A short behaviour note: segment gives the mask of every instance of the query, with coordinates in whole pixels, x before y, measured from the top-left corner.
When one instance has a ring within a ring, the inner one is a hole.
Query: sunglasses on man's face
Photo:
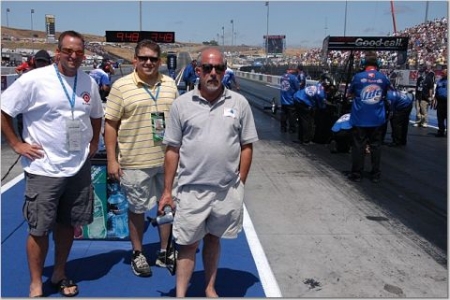
[[[84,52],[83,50],[79,50],[75,51],[73,49],[67,48],[61,48],[60,50],[60,54],[61,53],[65,54],[69,56],[73,56],[72,55],[74,52],[77,57],[82,57],[84,56]]]
[[[158,62],[160,58],[159,57],[145,56],[137,56],[138,60],[143,63],[147,62],[149,60],[153,63],[154,63]]]
[[[215,65],[211,64],[202,64],[201,67],[204,73],[209,73],[212,71],[213,67],[217,73],[221,73],[225,71],[226,68],[224,64]]]

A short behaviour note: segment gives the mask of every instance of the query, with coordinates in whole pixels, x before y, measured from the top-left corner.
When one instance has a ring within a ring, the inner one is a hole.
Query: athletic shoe
[[[133,272],[136,276],[145,277],[150,277],[152,274],[152,272],[145,256],[139,251],[133,251],[131,262],[131,267]]]
[[[362,176],[358,174],[354,173],[351,173],[346,177],[350,180],[356,182],[361,182],[362,178]]]
[[[171,250],[168,254],[167,251],[160,252],[162,251],[158,251],[156,260],[155,265],[161,267],[167,267],[167,265],[174,265],[175,255],[176,255],[173,250],[172,248]]]
[[[329,145],[330,152],[332,153],[336,153],[338,152],[337,148],[337,144],[335,140],[332,140]]]

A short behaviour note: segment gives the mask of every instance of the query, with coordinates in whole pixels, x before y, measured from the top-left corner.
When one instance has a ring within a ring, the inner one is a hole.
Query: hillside
[[[46,32],[42,31],[34,31],[1,26],[2,44],[2,48],[14,49],[19,48],[34,49],[38,50],[42,49],[46,50],[55,51],[56,47],[56,44],[37,41],[32,42],[30,38],[34,38],[37,40],[45,40],[46,36]],[[242,54],[247,55],[255,54],[263,56],[265,53],[263,48],[252,46],[225,46],[223,51],[238,51]],[[182,47],[172,49],[178,52],[189,52],[193,55],[196,55],[205,46],[201,44],[178,42]],[[109,46],[104,46],[105,50],[129,60],[133,58],[133,50]],[[105,37],[83,33],[85,40],[89,42],[96,41],[105,41]],[[290,56],[294,56],[307,51],[306,49],[289,48],[285,50],[285,55]],[[56,39],[61,32],[56,32]],[[12,36],[15,40],[9,40]]]

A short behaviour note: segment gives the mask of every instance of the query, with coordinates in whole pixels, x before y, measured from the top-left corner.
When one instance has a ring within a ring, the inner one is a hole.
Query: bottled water
[[[88,225],[87,228],[88,233],[88,237],[92,239],[102,239],[106,237],[106,231],[104,211],[102,202],[93,189],[94,203],[93,218],[93,222]]]
[[[109,207],[107,217],[108,237],[113,238],[118,238],[122,239],[128,237],[129,233],[128,222],[128,203],[126,197],[120,189],[120,185],[117,183],[112,183],[108,185],[110,191],[110,195],[107,201]]]

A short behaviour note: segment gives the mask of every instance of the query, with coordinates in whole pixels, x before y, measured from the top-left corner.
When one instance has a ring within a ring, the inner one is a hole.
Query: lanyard
[[[160,89],[160,85],[158,84],[156,92],[156,93],[155,97],[151,92],[146,85],[143,85],[143,86],[146,91],[151,97],[154,101],[156,106],[156,110],[158,110],[157,105],[157,100],[159,96]]]
[[[74,117],[74,109],[76,92],[77,82],[77,74],[75,75],[74,82],[72,97],[70,98],[69,94],[63,82],[62,77],[55,63],[54,66],[56,73],[61,85],[63,88],[67,98],[69,101],[71,107],[72,119],[73,121]]]

